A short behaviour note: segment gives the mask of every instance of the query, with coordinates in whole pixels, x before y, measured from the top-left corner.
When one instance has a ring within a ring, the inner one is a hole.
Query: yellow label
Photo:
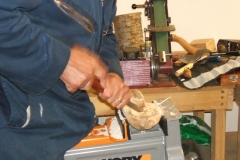
[[[151,155],[149,154],[145,155],[142,155],[142,158],[139,160],[151,160]]]

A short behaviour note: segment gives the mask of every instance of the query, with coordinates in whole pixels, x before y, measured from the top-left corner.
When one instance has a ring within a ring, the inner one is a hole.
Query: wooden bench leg
[[[225,160],[225,138],[226,132],[225,134],[226,126],[226,110],[224,109],[220,109],[218,110],[214,110],[212,111],[211,120],[211,132],[212,130],[211,137],[211,141],[212,139],[211,146],[211,159],[214,160]]]
[[[234,89],[234,95],[235,103],[237,104],[239,112],[238,113],[238,124],[237,139],[237,159],[240,160],[240,85],[236,85]]]
[[[204,111],[194,111],[193,113],[193,117],[194,116],[201,118],[204,122]]]
[[[239,110],[238,115],[238,126],[237,139],[238,137],[237,142],[237,159],[240,160],[240,107],[237,109]]]

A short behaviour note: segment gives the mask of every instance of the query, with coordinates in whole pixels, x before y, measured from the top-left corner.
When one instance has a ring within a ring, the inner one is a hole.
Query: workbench
[[[226,119],[226,111],[231,110],[233,106],[234,92],[234,86],[210,86],[204,87],[200,89],[194,90],[190,90],[177,86],[173,87],[169,87],[149,88],[141,88],[139,89],[143,94],[147,103],[151,103],[155,99],[165,98],[170,97],[180,112],[193,112],[194,115],[200,117],[204,119],[204,112],[206,111],[211,112],[211,125],[212,133],[211,138],[212,142],[211,149],[211,160],[225,160],[225,141]],[[96,93],[92,92],[89,92],[90,101],[91,100],[95,106],[96,112],[98,116],[113,115],[115,114],[114,108],[105,102],[99,99]]]

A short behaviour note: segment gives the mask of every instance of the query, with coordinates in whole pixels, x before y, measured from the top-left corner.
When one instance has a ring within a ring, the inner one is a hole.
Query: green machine
[[[174,25],[170,25],[171,21],[171,19],[168,15],[168,9],[167,0],[146,0],[145,4],[139,5],[133,4],[132,7],[133,9],[140,8],[144,8],[145,10],[145,16],[147,16],[150,22],[149,26],[145,29],[145,32],[149,32],[149,35],[148,40],[150,40],[152,45],[151,67],[151,78],[156,81],[158,74],[172,72],[171,48],[171,37],[170,32],[175,30],[175,26]]]

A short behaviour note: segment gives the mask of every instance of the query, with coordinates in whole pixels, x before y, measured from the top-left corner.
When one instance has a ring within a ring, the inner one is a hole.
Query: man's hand
[[[118,108],[119,109],[125,106],[129,101],[132,95],[128,86],[125,85],[123,80],[121,77],[114,73],[107,73],[106,78],[106,86],[102,88],[104,88],[104,92],[99,94],[100,98],[107,101],[109,103],[114,107]]]
[[[105,87],[107,68],[104,64],[98,57],[97,55],[91,52],[91,51],[84,47],[78,46],[73,46],[75,47],[71,48],[71,53],[70,58],[67,65],[60,78],[65,84],[67,89],[70,93],[74,93],[75,92],[79,89],[84,90],[88,90],[91,88],[93,80],[96,76],[98,77],[100,81],[102,86]]]

